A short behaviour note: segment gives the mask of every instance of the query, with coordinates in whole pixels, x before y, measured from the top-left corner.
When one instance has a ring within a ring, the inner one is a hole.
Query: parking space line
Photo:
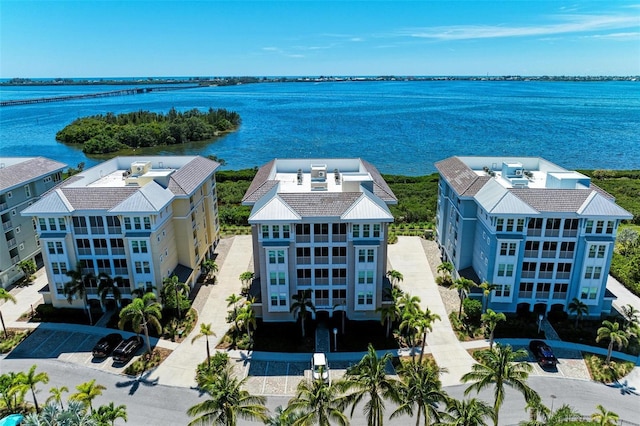
[[[55,353],[58,352],[58,349],[62,347],[74,334],[75,333],[68,333],[67,337],[52,350],[48,355],[50,356]],[[61,355],[62,351],[59,351],[59,352]]]
[[[268,372],[270,362],[266,362],[265,370],[264,375],[262,389],[261,394],[265,394],[266,383]]]

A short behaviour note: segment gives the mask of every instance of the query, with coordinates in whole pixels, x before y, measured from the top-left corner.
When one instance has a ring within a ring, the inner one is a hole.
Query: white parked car
[[[311,366],[312,376],[313,380],[322,380],[326,382],[330,381],[329,367],[327,361],[325,353],[314,353],[311,362]]]

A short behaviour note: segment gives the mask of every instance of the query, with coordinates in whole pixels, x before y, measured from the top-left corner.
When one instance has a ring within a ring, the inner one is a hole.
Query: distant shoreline
[[[60,78],[46,79],[14,78],[0,81],[0,86],[39,86],[128,85],[168,84],[177,85],[185,84],[207,86],[222,86],[257,83],[308,82],[361,82],[384,81],[511,81],[580,82],[630,81],[635,82],[640,81],[640,75],[636,76],[530,76],[507,75],[503,76],[353,76],[325,76],[303,77],[181,77],[109,78]]]

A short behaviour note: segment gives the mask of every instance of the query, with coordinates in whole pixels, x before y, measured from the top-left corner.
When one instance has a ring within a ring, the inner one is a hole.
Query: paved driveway
[[[50,358],[69,362],[112,373],[122,373],[127,365],[115,365],[112,358],[94,359],[91,352],[94,346],[100,338],[100,335],[77,332],[50,330],[39,328],[33,331],[31,335],[9,354],[6,358],[30,358],[35,360]],[[131,362],[138,357],[134,357]]]

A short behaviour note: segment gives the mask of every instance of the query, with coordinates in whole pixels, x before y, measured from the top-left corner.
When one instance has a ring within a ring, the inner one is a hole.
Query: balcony
[[[559,254],[558,258],[573,258],[574,256],[574,251],[560,251]]]
[[[556,275],[556,279],[569,279],[570,277],[570,272],[557,272]]]
[[[96,255],[108,255],[109,253],[107,248],[100,248],[96,247],[94,250]]]
[[[334,277],[332,281],[333,285],[346,285],[347,281],[346,278],[342,278]]]
[[[332,241],[335,242],[346,242],[347,240],[347,238],[346,234],[333,234]]]
[[[111,226],[107,228],[108,235],[109,234],[121,234],[122,232],[121,228],[119,227],[111,227]]]
[[[329,283],[329,278],[316,278],[315,280],[315,284],[318,285],[328,285]]]
[[[524,257],[529,258],[537,258],[538,256],[538,250],[525,250],[524,253]]]
[[[550,292],[548,291],[542,291],[540,292],[536,292],[536,299],[548,299],[550,295]]]
[[[555,293],[554,291],[552,298],[555,300],[566,300],[567,296],[567,292],[561,292]]]
[[[311,285],[311,278],[298,278],[297,281],[297,285],[300,286],[307,286]]]
[[[519,298],[523,298],[528,299],[532,298],[533,294],[533,292],[531,291],[520,291],[518,294]]]
[[[11,238],[7,240],[7,243],[8,249],[11,249],[17,246],[17,242],[15,238]]]
[[[555,258],[556,256],[556,251],[554,250],[543,250],[542,253],[542,257],[545,258]]]
[[[315,301],[315,306],[318,307],[331,307],[330,299],[328,298],[316,298]]]
[[[91,227],[91,233],[94,234],[104,234],[105,232],[104,227]]]
[[[573,229],[566,229],[564,230],[563,231],[563,237],[576,237],[577,235],[577,230]]]
[[[11,258],[11,262],[12,264],[16,264],[20,262],[20,257],[18,256],[16,256]]]
[[[125,255],[125,249],[120,247],[111,247],[111,251],[113,255]]]
[[[548,237],[558,237],[560,233],[559,229],[546,229],[545,232],[545,236]]]
[[[88,228],[86,227],[74,227],[74,233],[78,235],[81,235],[88,234]]]
[[[296,243],[309,243],[310,241],[310,235],[306,234],[302,235],[296,235]]]
[[[329,262],[329,257],[327,256],[315,256],[315,264],[328,264]]]
[[[333,256],[332,259],[332,263],[335,264],[346,264],[347,262],[347,257],[345,256]]]
[[[553,272],[544,271],[540,271],[539,274],[539,278],[542,279],[551,279],[553,276]]]
[[[314,235],[314,241],[317,242],[328,242],[329,240],[329,236],[324,234],[318,234]]]
[[[532,229],[528,229],[527,232],[527,236],[541,236],[542,232],[542,230],[538,228],[534,228]]]
[[[78,248],[77,251],[78,255],[88,255],[88,256],[92,255],[91,249],[89,248]]]
[[[0,203],[0,211],[4,211],[4,210],[8,209],[8,205],[5,201],[5,203]]]
[[[333,298],[333,301],[332,305],[335,306],[342,306],[346,305],[346,298]]]
[[[300,256],[296,258],[296,263],[300,265],[303,264],[311,264],[311,257],[309,256]]]
[[[114,270],[115,276],[127,276],[128,274],[128,269],[126,268],[115,268]]]
[[[11,220],[9,220],[7,221],[2,223],[2,227],[3,231],[5,231],[11,228],[12,228],[12,224]]]
[[[522,271],[522,275],[521,273],[522,278],[535,278],[535,271]]]

